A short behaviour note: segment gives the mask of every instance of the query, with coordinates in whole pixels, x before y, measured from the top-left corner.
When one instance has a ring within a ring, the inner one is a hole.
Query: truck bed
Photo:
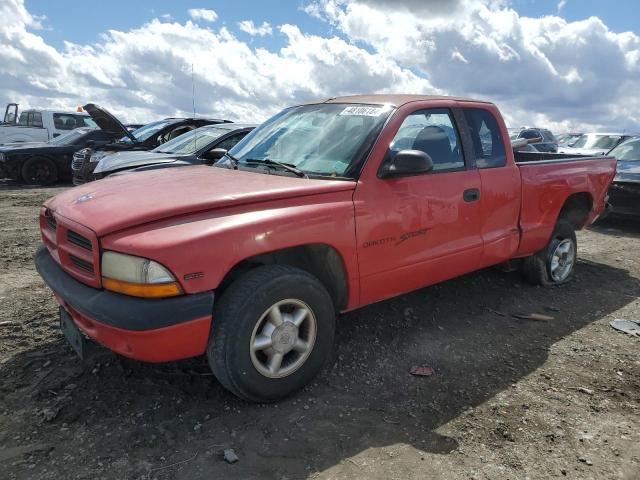
[[[533,152],[528,152],[514,151],[514,158],[517,164],[533,162],[552,162],[583,160],[600,160],[604,158],[610,158],[612,157],[598,156],[576,155],[561,153]]]
[[[580,202],[588,213],[580,225],[574,225],[578,229],[590,224],[601,214],[605,207],[606,193],[615,173],[617,160],[613,157],[601,156],[578,156],[567,154],[553,153],[515,152],[515,160],[520,172],[522,184],[520,222],[521,240],[517,256],[525,256],[539,251],[548,241],[560,212],[559,211],[569,197],[574,197],[576,202]]]

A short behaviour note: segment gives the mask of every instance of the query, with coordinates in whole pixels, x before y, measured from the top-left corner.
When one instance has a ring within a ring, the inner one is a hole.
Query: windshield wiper
[[[264,164],[269,166],[278,167],[289,171],[302,178],[309,178],[307,174],[293,165],[276,161],[269,159],[245,159],[243,163],[252,164]]]
[[[238,159],[234,156],[227,152],[225,152],[224,156],[228,157],[231,161],[231,168],[233,169],[237,169],[238,167]]]

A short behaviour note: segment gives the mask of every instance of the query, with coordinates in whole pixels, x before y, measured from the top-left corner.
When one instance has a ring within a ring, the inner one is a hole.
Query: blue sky
[[[45,28],[40,34],[47,42],[60,48],[65,40],[77,43],[91,43],[99,40],[99,35],[109,29],[128,30],[168,13],[175,21],[184,22],[189,19],[187,8],[202,8],[213,9],[218,13],[221,24],[226,24],[233,32],[237,31],[237,22],[251,18],[256,24],[265,21],[273,25],[288,23],[297,25],[307,33],[322,35],[339,34],[327,24],[310,16],[301,9],[309,1],[297,0],[255,1],[248,0],[187,2],[160,0],[120,0],[98,1],[76,0],[26,0],[26,6],[33,15],[46,15]],[[582,20],[590,16],[598,16],[615,32],[640,29],[640,0],[567,0],[559,14],[569,21]],[[523,16],[534,17],[558,14],[558,5],[558,0],[513,0],[510,5]],[[254,43],[270,48],[279,48],[282,44],[282,38],[272,36],[253,39]]]
[[[110,29],[129,30],[168,13],[174,21],[183,22],[190,19],[187,10],[193,8],[213,9],[219,16],[219,24],[227,25],[230,30],[238,32],[237,23],[251,18],[257,25],[265,21],[273,25],[288,23],[299,25],[306,33],[329,35],[332,29],[328,25],[309,16],[301,8],[306,2],[297,0],[257,1],[238,0],[230,1],[200,1],[188,2],[176,1],[128,0],[91,1],[81,0],[27,0],[26,5],[30,12],[36,15],[46,15],[42,37],[52,44],[62,48],[64,40],[76,43],[89,43],[97,41],[101,33]],[[276,37],[253,38],[254,43],[270,48],[279,48],[283,42]]]
[[[562,17],[570,21],[582,20],[590,16],[596,16],[600,18],[613,30],[617,32],[639,30],[640,26],[640,2],[636,0],[567,0],[565,6],[559,11]],[[536,17],[558,13],[558,0],[514,0],[511,5],[523,16]]]

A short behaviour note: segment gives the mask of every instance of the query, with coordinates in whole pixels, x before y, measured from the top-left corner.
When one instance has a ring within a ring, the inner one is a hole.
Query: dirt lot
[[[640,339],[615,332],[607,323],[614,318],[640,318],[640,223],[608,221],[578,235],[580,259],[573,283],[548,290],[524,284],[517,274],[486,270],[353,312],[340,318],[335,360],[312,386],[288,401],[266,406],[247,404],[226,393],[210,374],[205,359],[150,366],[126,360],[96,346],[84,364],[77,359],[58,331],[56,302],[36,273],[31,259],[39,240],[36,219],[40,203],[63,188],[32,189],[3,185],[0,189],[0,473],[1,479],[219,479],[272,478],[276,479],[549,478],[640,478]],[[513,312],[538,312],[556,317],[550,322],[513,319]],[[407,372],[414,365],[430,365],[436,370],[431,377],[413,377]],[[233,447],[240,460],[231,465],[222,460],[222,450]]]

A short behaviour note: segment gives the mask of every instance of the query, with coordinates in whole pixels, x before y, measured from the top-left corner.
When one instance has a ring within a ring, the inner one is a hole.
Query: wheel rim
[[[37,162],[30,170],[30,181],[35,183],[39,183],[48,180],[50,175],[50,171],[49,167],[46,163],[42,162]]]
[[[267,309],[261,316],[253,330],[250,342],[250,354],[252,363],[258,372],[264,376],[271,378],[280,378],[290,375],[298,369],[305,363],[313,349],[316,337],[317,325],[315,315],[309,306],[300,300],[292,299],[287,299],[278,302]]]
[[[565,280],[571,272],[575,261],[575,248],[573,242],[569,239],[563,239],[556,247],[551,257],[550,273],[553,280],[557,282]]]

